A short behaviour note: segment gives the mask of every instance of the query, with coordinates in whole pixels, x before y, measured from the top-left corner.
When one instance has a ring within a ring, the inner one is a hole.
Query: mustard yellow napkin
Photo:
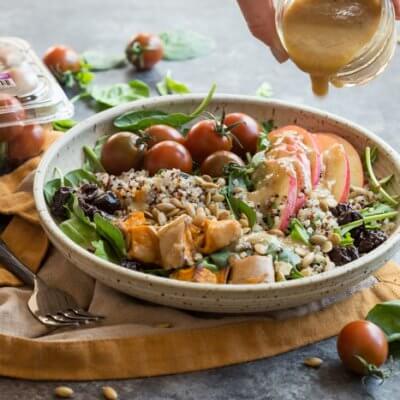
[[[38,273],[46,282],[72,294],[81,306],[107,317],[101,324],[79,329],[50,331],[33,317],[27,308],[27,302],[31,293],[29,289],[20,287],[21,283],[4,269],[0,269],[0,336],[0,375],[29,379],[80,380],[130,378],[192,371],[253,360],[278,354],[337,334],[339,329],[347,322],[364,317],[376,303],[400,297],[400,270],[394,263],[389,263],[366,281],[344,294],[294,309],[253,316],[219,316],[187,312],[148,303],[122,294],[95,281],[72,265],[53,248],[48,249],[48,241],[37,222],[30,192],[33,172],[39,159],[32,159],[12,173],[0,178],[0,212],[15,215],[1,236],[13,252],[35,272],[42,265]],[[49,132],[52,140],[58,135]]]

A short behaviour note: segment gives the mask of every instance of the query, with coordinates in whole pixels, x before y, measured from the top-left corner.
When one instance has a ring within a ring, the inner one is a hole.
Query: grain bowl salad
[[[120,116],[113,122],[118,132],[99,138],[94,147],[83,146],[85,161],[82,168],[62,175],[60,171],[45,186],[46,201],[61,230],[72,240],[97,256],[127,268],[176,280],[218,284],[257,284],[299,279],[341,267],[373,250],[386,240],[394,229],[398,203],[397,196],[388,193],[387,186],[393,176],[376,177],[373,167],[378,154],[376,149],[367,147],[360,155],[349,142],[332,133],[312,133],[297,125],[275,127],[274,121],[257,121],[240,111],[217,116],[203,112],[213,95],[213,89],[199,107],[190,114],[178,113],[168,114],[159,110],[133,111]]]

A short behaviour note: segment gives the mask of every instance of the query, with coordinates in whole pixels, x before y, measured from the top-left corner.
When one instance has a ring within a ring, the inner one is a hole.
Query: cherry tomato
[[[144,153],[142,148],[137,144],[138,136],[130,132],[118,132],[109,137],[103,146],[101,154],[101,163],[107,172],[114,175],[119,175],[123,172],[133,169],[138,169],[141,165]]]
[[[149,147],[151,147],[158,143],[163,141],[170,140],[183,144],[184,142],[184,138],[180,132],[174,128],[166,125],[159,124],[151,126],[145,130],[145,133],[148,137],[148,141],[147,143]]]
[[[196,162],[200,163],[211,154],[221,150],[229,151],[232,147],[232,140],[227,132],[224,132],[224,127],[219,125],[217,121],[213,120],[203,120],[195,124],[189,131],[186,137],[185,144]]]
[[[54,75],[59,76],[68,71],[75,72],[79,72],[81,68],[81,62],[79,54],[76,51],[69,47],[61,45],[57,45],[52,47],[47,50],[42,60]]]
[[[219,177],[224,175],[224,167],[229,164],[236,164],[244,166],[243,160],[237,155],[229,151],[217,151],[206,158],[201,165],[201,173],[204,175],[208,175],[212,177]]]
[[[10,161],[18,163],[37,155],[42,151],[45,140],[45,131],[41,125],[35,124],[33,125],[28,125],[24,126],[20,132],[14,136],[12,140],[8,142],[8,157]]]
[[[153,68],[153,66],[161,60],[163,56],[163,46],[160,38],[156,35],[148,33],[139,33],[130,40],[126,48],[126,54],[128,61],[132,63],[138,70],[147,70]]]
[[[13,96],[6,94],[2,94],[0,93],[0,123],[18,123],[18,121],[23,121],[25,118],[25,111],[17,98]],[[0,128],[0,142],[12,140],[14,136],[21,132],[23,127],[21,124],[12,126]],[[7,110],[7,112],[1,112]]]
[[[388,356],[388,343],[385,335],[381,328],[369,321],[365,320],[358,320],[347,324],[341,331],[337,340],[337,347],[338,353],[344,365],[349,369],[361,375],[367,374],[366,368],[356,356],[362,357],[368,364],[372,364],[379,368],[386,360]]]
[[[162,169],[171,169],[175,168],[187,173],[191,173],[193,164],[191,156],[187,149],[181,144],[174,141],[165,141],[158,143],[148,150],[144,158],[144,166],[146,170],[148,170],[150,175],[154,175],[158,171]]]
[[[258,122],[254,119],[248,115],[243,113],[230,113],[225,116],[224,123],[235,137],[233,140],[233,151],[238,154],[243,156],[248,152],[254,155],[257,151],[257,145],[260,134],[260,128]],[[229,127],[233,127],[230,130]]]

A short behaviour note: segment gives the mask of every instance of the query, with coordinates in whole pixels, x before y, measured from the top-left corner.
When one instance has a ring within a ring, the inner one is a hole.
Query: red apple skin
[[[319,148],[321,152],[324,151],[334,144],[338,143],[343,145],[349,160],[350,170],[350,177],[351,185],[361,187],[363,187],[365,180],[362,163],[361,159],[357,151],[351,143],[337,135],[332,133],[315,133],[314,136],[317,142]]]
[[[308,156],[310,161],[311,167],[311,176],[313,188],[317,186],[319,182],[321,174],[321,155],[315,139],[312,134],[305,129],[301,127],[294,125],[290,125],[282,127],[270,132],[269,137],[272,141],[275,140],[285,134],[285,133],[292,132],[301,139],[304,144],[309,150]]]
[[[297,181],[296,177],[288,174],[289,184],[289,188],[288,192],[285,206],[280,216],[280,221],[277,227],[281,230],[284,231],[288,228],[291,217],[295,214],[296,207],[298,198]]]

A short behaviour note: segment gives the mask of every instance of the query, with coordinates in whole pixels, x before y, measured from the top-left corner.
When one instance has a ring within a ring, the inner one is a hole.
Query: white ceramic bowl
[[[295,307],[343,291],[361,281],[391,258],[400,239],[399,227],[388,240],[371,253],[346,265],[318,275],[301,279],[269,284],[245,285],[218,285],[191,283],[158,277],[130,270],[100,259],[77,245],[60,230],[50,214],[43,195],[44,184],[53,177],[55,166],[65,173],[82,165],[82,145],[93,145],[98,137],[117,131],[112,125],[114,118],[129,110],[156,109],[172,112],[176,111],[191,112],[204,96],[199,95],[161,97],[135,102],[117,107],[98,114],[80,123],[67,133],[47,151],[37,170],[34,185],[34,195],[41,222],[51,241],[68,259],[83,271],[107,285],[127,294],[149,301],[179,308],[202,311],[228,313],[257,312]],[[380,156],[376,166],[377,173],[382,177],[390,173],[396,174],[392,186],[396,192],[400,194],[400,158],[394,150],[371,132],[355,124],[330,114],[309,108],[276,101],[243,96],[227,95],[216,95],[208,108],[209,112],[219,112],[224,108],[227,112],[238,111],[248,113],[260,121],[273,119],[278,126],[286,124],[297,124],[315,132],[330,132],[335,133],[349,140],[360,152],[368,145],[378,146]]]

